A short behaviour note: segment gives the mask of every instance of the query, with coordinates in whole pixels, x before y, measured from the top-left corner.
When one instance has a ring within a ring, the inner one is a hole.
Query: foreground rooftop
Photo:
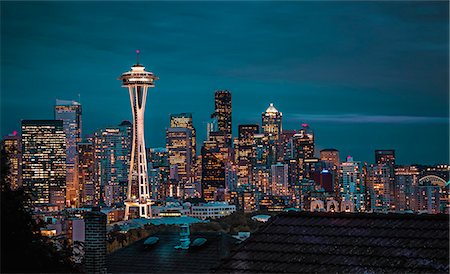
[[[213,271],[221,273],[298,273],[302,272],[351,273],[379,273],[383,272],[406,273],[420,272],[425,273],[449,273],[449,215],[383,214],[328,213],[316,212],[286,212],[271,218],[269,222],[249,238],[236,250],[230,253]]]

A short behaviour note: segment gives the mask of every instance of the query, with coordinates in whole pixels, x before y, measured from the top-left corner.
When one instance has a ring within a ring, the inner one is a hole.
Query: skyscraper
[[[282,130],[282,113],[277,110],[271,102],[269,106],[262,114],[262,132],[268,139],[268,151],[269,149],[268,164],[269,166],[276,163],[279,157],[279,145],[280,137]]]
[[[75,101],[63,100],[56,99],[56,103],[54,109],[54,116],[55,120],[63,120],[63,129],[66,136],[66,166],[67,170],[66,177],[66,203],[69,205],[76,205],[77,197],[79,196],[78,191],[78,179],[76,163],[78,162],[77,157],[77,143],[81,141],[82,113],[82,108],[80,103]]]
[[[168,154],[169,165],[176,165],[178,173],[178,183],[176,197],[183,197],[184,193],[183,194],[184,185],[189,182],[192,175],[191,171],[192,171],[193,162],[192,151],[193,153],[192,144],[192,133],[191,129],[187,128],[180,127],[168,128],[166,131],[166,147]]]
[[[101,200],[108,205],[124,202],[125,198],[124,187],[127,184],[129,176],[130,157],[132,148],[132,123],[125,121],[118,126],[104,128],[97,131],[94,135],[95,161],[95,184],[100,186]]]
[[[157,200],[163,200],[169,196],[169,188],[168,190],[169,182],[169,167],[168,152],[166,148],[148,148],[147,151],[148,162],[150,170],[149,171],[149,177],[151,189],[152,199]]]
[[[181,113],[179,114],[171,114],[170,117],[170,127],[173,128],[187,128],[191,130],[192,140],[191,142],[192,146],[192,151],[191,155],[194,160],[196,156],[196,131],[194,125],[193,127],[193,122],[192,113]]]
[[[309,162],[305,160],[314,158],[314,151],[315,147],[314,140],[314,134],[308,124],[302,124],[302,128],[300,129],[299,133],[293,136],[294,158],[297,163],[297,172],[300,180],[304,178],[308,178],[310,174],[306,171],[312,170],[307,166]],[[314,164],[315,160],[311,163]]]
[[[65,205],[66,177],[66,143],[62,120],[22,120],[22,144],[23,148],[22,167],[23,184],[25,193],[30,196],[31,205],[36,206],[48,204],[55,204],[62,210]]]
[[[128,185],[128,189],[125,213],[125,219],[129,219],[129,212],[131,207],[138,207],[138,216],[146,218],[151,217],[151,210],[150,193],[147,169],[147,162],[144,132],[144,115],[148,88],[154,87],[154,81],[158,79],[152,72],[145,71],[145,67],[139,63],[139,51],[137,51],[137,63],[131,67],[131,71],[123,73],[119,79],[122,81],[122,87],[127,88],[130,96],[131,106],[133,117],[133,137],[130,167]],[[133,185],[138,185],[138,191],[133,194]]]
[[[288,165],[286,164],[277,163],[276,165],[272,165],[271,168],[272,195],[284,196],[288,195]]]
[[[259,126],[255,124],[248,125],[238,125],[238,137],[236,153],[237,157],[238,171],[238,185],[248,184],[250,180],[251,167],[252,161],[254,157],[255,152],[254,139],[254,135],[259,133]]]
[[[217,130],[223,133],[225,137],[225,144],[227,147],[231,146],[232,130],[232,99],[231,92],[227,90],[219,90],[215,92],[215,111],[213,115],[217,118]]]
[[[10,187],[14,190],[22,186],[22,145],[20,136],[19,136],[16,131],[12,134],[4,137],[1,143],[1,146],[5,153],[7,163],[8,163],[9,172],[5,179],[9,183]]]
[[[280,137],[280,135],[282,131],[282,113],[277,110],[271,102],[268,108],[267,108],[265,112],[262,113],[262,132],[271,137],[268,139],[278,141]]]
[[[226,186],[226,181],[225,166],[224,155],[221,151],[219,144],[216,140],[212,139],[204,142],[201,150],[202,166],[202,197],[207,201],[212,201],[216,200],[223,201],[225,197],[223,196]]]
[[[78,194],[79,192],[78,199],[80,206],[89,205],[98,205],[100,198],[100,185],[98,180],[95,180],[95,152],[94,145],[89,142],[82,142],[77,144],[78,156],[78,183],[79,187]]]
[[[254,135],[259,133],[259,126],[255,124],[252,124],[248,125],[239,125],[238,128],[238,137],[237,156],[238,162],[241,161],[250,161],[253,156],[253,151]]]

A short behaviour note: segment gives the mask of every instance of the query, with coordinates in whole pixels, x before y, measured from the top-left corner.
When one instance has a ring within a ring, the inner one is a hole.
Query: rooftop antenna
[[[136,51],[136,61],[138,65],[139,63],[139,57],[140,51],[138,48]]]

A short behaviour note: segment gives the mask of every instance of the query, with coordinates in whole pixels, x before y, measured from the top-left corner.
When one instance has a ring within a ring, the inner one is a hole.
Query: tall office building
[[[207,201],[213,201],[215,200],[222,201],[226,198],[223,195],[226,188],[225,160],[218,141],[213,139],[204,142],[201,150],[202,166],[201,164],[202,172],[202,197]]]
[[[95,168],[96,184],[100,184],[101,195],[101,199],[105,204],[110,205],[124,202],[126,193],[124,191],[127,186],[129,175],[130,158],[132,147],[132,124],[128,121],[124,121],[119,126],[103,128],[97,131],[94,135],[95,161]]]
[[[168,190],[169,182],[169,175],[170,171],[169,166],[169,159],[168,152],[166,148],[148,148],[147,153],[149,168],[149,176],[151,191],[152,199],[157,200],[163,200],[169,196],[169,188]]]
[[[99,208],[92,208],[94,209],[90,212],[85,213],[84,219],[85,223],[85,248],[84,246],[85,254],[85,269],[86,273],[98,273],[100,274],[107,273],[106,262],[106,250],[107,252],[106,243],[106,232],[107,216],[101,212],[100,212]]]
[[[272,161],[270,157],[271,156],[270,151],[270,145],[269,140],[267,135],[263,134],[254,134],[253,139],[253,144],[254,148],[253,149],[254,153],[252,161],[252,166],[269,166]]]
[[[225,136],[225,146],[229,147],[231,146],[232,130],[232,99],[231,92],[227,90],[219,90],[215,92],[215,111],[213,117],[217,117],[217,131],[222,132]]]
[[[293,139],[294,135],[298,133],[297,132],[296,130],[282,130],[282,132],[280,136],[279,148],[278,161],[282,162],[287,163],[292,159],[294,158],[294,154]]]
[[[15,190],[22,186],[22,145],[20,136],[19,136],[16,131],[12,134],[4,137],[1,143],[1,146],[5,154],[8,165],[9,170],[7,175],[5,179],[10,185],[11,189]]]
[[[271,168],[272,195],[284,196],[288,196],[288,165],[286,164],[277,163],[276,165],[272,165]]]
[[[65,134],[63,130],[63,121],[59,120],[22,120],[22,169],[23,185],[25,194],[29,195],[30,201],[32,206],[36,206],[48,204],[52,204],[56,205],[61,209],[65,208],[66,176],[66,141]]]
[[[309,176],[310,167],[308,165],[309,159],[314,159],[314,151],[315,147],[314,140],[314,134],[308,124],[302,124],[302,128],[300,129],[299,133],[293,136],[294,158],[297,163],[297,173],[300,180],[304,178],[308,178]],[[314,163],[315,161],[311,161]]]
[[[98,180],[95,180],[95,152],[94,145],[90,142],[81,142],[77,144],[78,156],[78,182],[79,188],[78,193],[79,193],[78,197],[79,205],[81,206],[88,205],[93,206],[98,204],[100,200],[100,185]]]
[[[170,165],[176,165],[177,167],[178,180],[177,185],[177,192],[179,193],[174,194],[178,197],[183,197],[184,195],[183,189],[185,184],[189,182],[192,175],[191,171],[192,171],[193,162],[192,151],[193,153],[192,144],[192,131],[188,128],[177,127],[175,128],[168,128],[166,131],[166,147],[168,154],[168,160]]]
[[[77,205],[77,197],[79,197],[78,189],[79,189],[78,185],[77,164],[78,161],[77,156],[77,143],[81,141],[82,113],[82,108],[80,103],[75,101],[63,100],[56,99],[56,103],[54,109],[54,120],[63,120],[63,129],[66,136],[66,166],[67,170],[66,177],[66,203],[69,205]]]
[[[339,152],[337,149],[331,148],[329,149],[324,149],[320,151],[320,160],[323,161],[331,163],[336,167],[338,167],[340,163],[339,156]]]
[[[365,203],[364,196],[365,192],[364,185],[364,180],[361,163],[354,161],[352,157],[348,156],[346,162],[342,162],[340,166],[339,199],[340,197],[341,202],[348,201],[353,202],[357,211],[365,211]]]
[[[238,128],[238,135],[237,156],[238,162],[241,161],[250,161],[253,156],[253,151],[254,135],[259,133],[259,126],[255,124],[252,124],[248,125],[239,125]]]
[[[254,141],[254,135],[259,133],[259,126],[254,124],[248,125],[238,125],[238,137],[236,145],[236,154],[238,179],[237,186],[248,184],[250,180],[252,160],[254,159],[255,150]]]
[[[196,131],[194,125],[193,127],[193,122],[192,113],[182,113],[178,114],[171,114],[170,117],[170,127],[173,128],[187,128],[191,130],[192,140],[191,142],[192,146],[192,154],[191,152],[192,159],[195,159],[196,155]]]
[[[275,140],[279,140],[281,132],[282,132],[282,113],[277,110],[271,102],[268,108],[267,108],[265,112],[262,113],[262,132],[271,137],[268,139]]]

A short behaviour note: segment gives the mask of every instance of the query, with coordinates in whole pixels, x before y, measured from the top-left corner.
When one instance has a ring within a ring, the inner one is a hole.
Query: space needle
[[[125,202],[125,220],[129,220],[130,208],[137,208],[139,217],[144,218],[152,218],[149,183],[148,178],[145,140],[144,135],[144,115],[147,96],[147,90],[154,87],[154,81],[158,79],[152,72],[145,71],[145,67],[139,63],[139,49],[136,52],[136,64],[131,67],[131,71],[123,73],[119,79],[122,81],[122,87],[127,88],[129,92],[132,112],[133,116],[133,132],[130,168],[128,178],[128,183],[127,198]]]

